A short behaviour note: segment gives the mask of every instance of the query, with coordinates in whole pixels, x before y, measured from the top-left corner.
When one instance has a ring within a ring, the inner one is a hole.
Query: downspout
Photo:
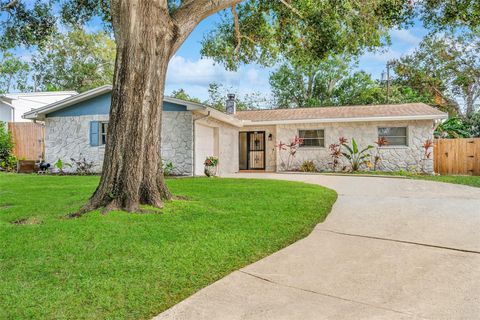
[[[195,168],[196,160],[196,152],[195,154],[196,138],[195,140],[196,134],[195,127],[196,121],[209,118],[211,113],[209,110],[207,114],[199,118],[195,119],[193,119],[193,137],[192,141],[193,141],[192,151],[193,157],[192,156],[193,161],[192,170],[192,176],[195,176],[195,172],[196,166]]]

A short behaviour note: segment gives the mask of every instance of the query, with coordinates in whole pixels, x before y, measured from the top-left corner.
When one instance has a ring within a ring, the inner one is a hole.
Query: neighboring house
[[[37,108],[39,108],[77,94],[75,91],[59,91],[55,92],[42,92],[18,93],[0,94],[0,121],[7,122],[21,122],[30,121],[22,118],[23,114]]]
[[[447,118],[447,114],[422,103],[395,105],[336,107],[247,111],[235,112],[235,108],[227,108],[228,113],[220,112],[202,104],[165,97],[163,109],[162,144],[162,156],[165,161],[171,161],[175,169],[173,173],[183,175],[203,175],[203,162],[207,156],[216,155],[219,159],[219,175],[245,170],[283,171],[286,153],[275,147],[281,142],[289,143],[296,135],[304,139],[304,143],[297,151],[292,168],[297,168],[304,161],[312,159],[320,170],[329,170],[331,161],[329,145],[337,142],[339,137],[355,138],[361,148],[373,144],[381,135],[391,142],[381,150],[382,161],[379,169],[387,171],[417,169],[424,165],[427,171],[433,171],[432,160],[422,165],[423,155],[422,143],[433,138],[433,130],[440,121]],[[94,161],[97,171],[101,170],[107,133],[111,93],[111,86],[103,86],[24,114],[25,119],[46,121],[46,160],[53,163],[58,159],[68,162],[73,158],[85,157],[87,161]],[[231,97],[228,105],[232,106]]]

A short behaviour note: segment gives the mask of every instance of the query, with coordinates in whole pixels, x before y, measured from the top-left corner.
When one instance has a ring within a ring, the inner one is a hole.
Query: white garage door
[[[215,150],[214,145],[215,137],[214,132],[214,128],[196,124],[195,127],[195,175],[204,175],[204,163],[205,159],[209,156],[213,156]]]

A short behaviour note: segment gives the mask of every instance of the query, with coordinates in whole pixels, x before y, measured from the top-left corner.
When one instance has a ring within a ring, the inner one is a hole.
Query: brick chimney
[[[233,115],[236,113],[236,109],[235,94],[227,94],[226,107],[226,113],[232,115]]]

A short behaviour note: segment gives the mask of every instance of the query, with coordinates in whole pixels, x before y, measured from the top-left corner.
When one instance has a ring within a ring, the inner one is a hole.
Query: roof
[[[246,124],[256,124],[296,123],[319,122],[340,122],[405,120],[429,120],[446,119],[449,115],[423,103],[412,103],[408,104],[372,105],[364,106],[324,107],[301,108],[289,109],[276,109],[245,111],[238,111],[235,116]]]
[[[25,113],[22,117],[26,119],[37,120],[44,120],[45,116],[50,113],[63,109],[76,104],[93,98],[110,92],[112,91],[112,85],[105,85],[88,91],[78,94],[69,97]],[[210,116],[217,119],[231,124],[238,127],[242,126],[241,121],[231,116],[200,103],[193,102],[171,97],[165,96],[163,101],[185,106],[188,111],[196,111],[202,114]]]
[[[209,116],[238,127],[253,125],[267,125],[295,123],[310,123],[378,121],[433,120],[438,120],[447,119],[449,115],[423,103],[397,104],[358,106],[328,107],[321,107],[286,109],[276,109],[245,111],[238,111],[234,116],[221,112],[203,104],[165,96],[164,101],[185,106],[187,110],[193,111]],[[43,120],[47,114],[51,113],[112,91],[112,85],[105,85],[79,94],[77,94],[25,113],[22,118],[34,120]]]

